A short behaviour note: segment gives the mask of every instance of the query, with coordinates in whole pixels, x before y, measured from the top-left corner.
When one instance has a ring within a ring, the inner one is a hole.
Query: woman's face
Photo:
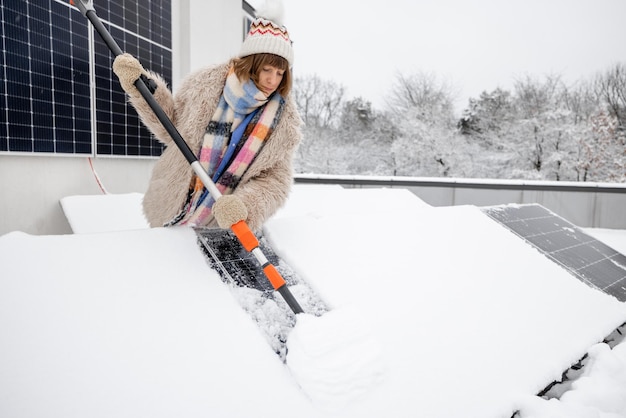
[[[283,78],[284,70],[270,65],[264,65],[259,71],[257,86],[266,96],[270,96],[274,92],[276,91],[280,84]]]

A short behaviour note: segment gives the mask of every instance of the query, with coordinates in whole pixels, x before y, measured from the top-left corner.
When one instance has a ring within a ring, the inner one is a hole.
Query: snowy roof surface
[[[344,417],[417,416],[440,417],[508,417],[524,406],[540,412],[534,396],[626,320],[626,305],[585,285],[473,206],[432,208],[402,189],[343,189],[338,187],[298,186],[284,209],[267,223],[264,234],[273,247],[324,299],[333,310],[320,318],[303,318],[302,323],[318,322],[335,332],[335,338],[311,340],[310,360],[318,359],[320,343],[328,352],[348,352],[343,336],[358,328],[368,333],[368,361],[361,365],[359,381],[318,369],[302,367],[302,360],[281,362],[235,299],[232,291],[209,267],[190,228],[147,229],[143,218],[137,215],[138,195],[65,198],[62,205],[76,235],[32,236],[17,231],[0,237],[0,394],[0,415],[16,417],[257,416]],[[352,322],[333,323],[333,312],[350,311]],[[84,215],[95,204],[103,216]],[[353,358],[364,358],[356,349]],[[300,331],[299,342],[308,340]]]

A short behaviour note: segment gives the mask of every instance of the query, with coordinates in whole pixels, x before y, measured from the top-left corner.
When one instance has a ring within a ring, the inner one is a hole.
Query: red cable
[[[103,184],[101,180],[96,172],[94,167],[92,161],[91,157],[88,157],[88,161],[92,172],[99,187],[103,194],[108,194],[108,193]]]

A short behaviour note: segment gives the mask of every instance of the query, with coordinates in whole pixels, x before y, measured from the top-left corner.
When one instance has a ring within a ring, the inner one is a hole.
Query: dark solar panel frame
[[[626,301],[626,255],[620,253],[609,246],[585,233],[579,228],[542,206],[537,204],[527,205],[508,205],[483,208],[484,213],[503,225],[538,249],[549,258],[563,267],[576,277],[588,285],[614,296],[622,302]]]
[[[238,239],[231,231],[218,228],[195,228],[200,246],[205,254],[209,264],[220,276],[223,282],[239,287],[245,287],[258,290],[266,298],[273,298],[275,292],[264,273],[262,268],[254,255],[244,249]],[[328,310],[327,305],[300,276],[296,273],[294,269],[277,255],[273,250],[263,235],[258,235],[259,247],[270,263],[274,265],[289,287],[298,285],[302,288],[306,288],[306,298],[300,301],[307,312],[316,315],[320,315]],[[284,308],[291,316],[294,312],[284,303]]]
[[[0,85],[0,153],[37,153],[75,155],[108,155],[112,156],[155,157],[161,154],[163,147],[141,123],[135,112],[128,104],[115,75],[111,71],[112,56],[98,36],[93,37],[93,51],[90,46],[90,25],[77,9],[69,6],[69,2],[59,0],[3,1],[0,6],[2,52],[0,56],[0,70],[2,74]],[[144,66],[160,74],[167,80],[171,80],[171,0],[155,0],[148,2],[127,0],[123,2],[102,2],[97,5],[97,12],[122,49],[138,57]],[[92,93],[91,83],[92,77],[90,60],[93,53],[95,88]]]
[[[202,245],[207,254],[212,268],[218,272],[224,281],[228,283],[257,289],[267,293],[269,297],[273,290],[254,255],[243,248],[234,234],[227,230],[213,229],[199,229],[195,230]],[[275,253],[260,240],[261,247],[271,263],[277,265],[279,260]]]
[[[284,362],[287,354],[286,342],[288,334],[296,323],[296,316],[281,297],[275,297],[276,293],[265,276],[259,263],[255,256],[244,249],[234,234],[230,230],[203,228],[196,228],[199,245],[206,257],[208,263],[219,275],[222,281],[236,288],[246,288],[250,290],[240,293],[246,296],[242,299],[238,299],[242,307],[251,317],[277,354]],[[320,316],[329,310],[328,306],[312,288],[286,263],[276,254],[268,244],[263,236],[259,236],[259,247],[270,263],[274,265],[290,287],[295,286],[299,287],[298,297],[302,307],[308,314]],[[276,302],[277,309],[268,309],[267,304],[271,301]]]

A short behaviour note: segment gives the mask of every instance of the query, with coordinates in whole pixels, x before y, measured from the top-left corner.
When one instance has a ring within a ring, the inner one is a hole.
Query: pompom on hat
[[[291,67],[293,66],[294,56],[291,39],[287,30],[282,24],[282,2],[267,0],[264,9],[259,10],[257,18],[252,22],[248,33],[240,51],[239,57],[243,57],[259,53],[268,53],[277,55],[286,59]]]

